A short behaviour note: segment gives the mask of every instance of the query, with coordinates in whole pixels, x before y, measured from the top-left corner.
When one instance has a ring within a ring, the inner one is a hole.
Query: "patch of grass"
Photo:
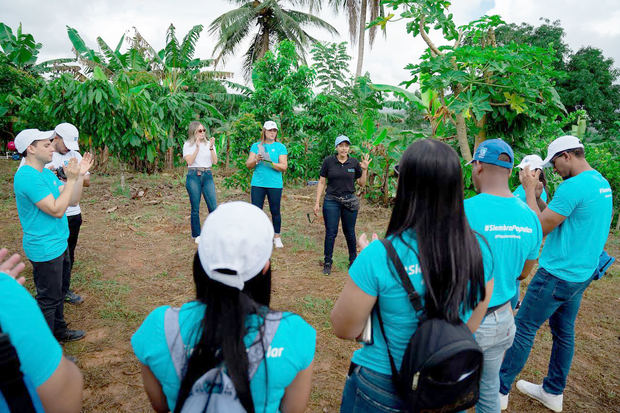
[[[318,250],[318,247],[316,241],[308,235],[304,235],[301,231],[284,231],[283,234],[283,239],[288,243],[290,242],[292,245],[292,252],[295,253],[305,250],[310,251],[314,251]]]
[[[138,312],[127,309],[123,301],[119,299],[111,299],[113,300],[106,301],[103,308],[100,308],[98,312],[100,317],[105,320],[122,321],[137,321],[141,320],[142,316]]]
[[[113,195],[118,196],[122,196],[128,198],[130,197],[130,190],[129,185],[125,184],[123,188],[120,182],[116,182],[112,187],[112,191]]]
[[[318,319],[320,324],[313,323],[315,326],[320,325],[324,328],[330,328],[330,320],[329,320],[331,311],[334,305],[334,303],[331,299],[327,298],[316,297],[311,295],[307,295],[303,297],[301,303],[301,307],[304,313],[311,314]]]
[[[119,283],[118,281],[114,280],[95,279],[93,280],[89,280],[88,287],[98,292],[96,293],[108,299],[116,299],[120,296],[125,296],[131,291],[131,287],[127,285]],[[125,277],[124,275],[119,275],[118,279]]]
[[[165,271],[164,271],[162,272],[161,272],[155,275],[155,278],[159,279],[166,278],[170,275]]]

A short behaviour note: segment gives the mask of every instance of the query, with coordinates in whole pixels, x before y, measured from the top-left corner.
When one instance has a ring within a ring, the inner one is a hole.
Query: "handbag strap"
[[[380,240],[385,248],[389,257],[399,276],[402,284],[408,295],[408,299],[417,313],[420,313],[419,318],[421,321],[425,316],[424,308],[421,301],[421,298],[413,286],[398,255],[395,250],[392,243],[387,239],[385,238]],[[377,298],[376,307],[377,316],[381,332],[385,340],[392,372],[392,380],[394,385],[397,390],[401,391],[401,387],[400,376],[390,349],[388,338],[385,332],[378,299]]]

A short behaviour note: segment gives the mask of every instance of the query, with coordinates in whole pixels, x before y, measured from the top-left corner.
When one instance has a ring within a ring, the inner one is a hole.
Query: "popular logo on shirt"
[[[282,356],[282,353],[284,349],[283,347],[279,347],[273,348],[270,346],[269,347],[266,354],[267,359],[268,358],[277,358]]]

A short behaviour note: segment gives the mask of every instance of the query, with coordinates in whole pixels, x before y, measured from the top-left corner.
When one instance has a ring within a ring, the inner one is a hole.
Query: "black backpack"
[[[409,412],[440,412],[444,413],[459,412],[475,405],[478,400],[483,361],[483,354],[468,327],[461,320],[457,325],[440,318],[427,318],[420,296],[415,290],[391,242],[383,238],[382,242],[408,296],[409,300],[418,316],[419,321],[417,329],[411,337],[403,357],[400,373],[397,369],[389,347],[388,339],[385,333],[378,302],[376,308],[379,324],[387,346],[392,373],[392,379],[397,391],[404,401]]]
[[[31,413],[43,412],[43,408],[35,389],[27,384],[23,374],[20,369],[20,362],[15,348],[11,343],[8,335],[2,331],[0,326],[0,411],[5,412],[8,408],[8,412]]]

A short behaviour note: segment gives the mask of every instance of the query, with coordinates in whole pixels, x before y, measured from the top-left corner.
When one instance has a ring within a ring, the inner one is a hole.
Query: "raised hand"
[[[373,160],[371,159],[369,154],[365,154],[363,157],[361,163],[360,161],[360,166],[363,170],[367,170],[369,166],[369,163]]]
[[[71,158],[73,159],[70,159],[66,166],[64,167],[64,171],[67,178],[67,181],[72,180],[76,180],[79,178],[80,174],[80,166],[75,158]]]
[[[209,147],[210,149],[215,147],[215,137],[211,137],[209,140]]]
[[[19,284],[24,285],[25,281],[25,277],[19,277],[19,275],[25,267],[24,263],[20,261],[20,257],[18,254],[14,254],[6,260],[3,260],[8,253],[8,251],[5,247],[0,250],[0,271],[7,274],[16,280]]]
[[[79,165],[80,169],[80,175],[84,176],[89,170],[92,166],[94,162],[94,158],[91,153],[87,152],[83,155],[83,156],[81,161]]]

